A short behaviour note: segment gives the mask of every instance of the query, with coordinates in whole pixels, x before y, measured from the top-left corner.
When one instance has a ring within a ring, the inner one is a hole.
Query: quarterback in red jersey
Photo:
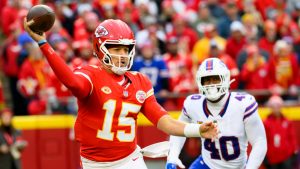
[[[197,124],[186,124],[173,119],[167,113],[156,101],[150,81],[141,73],[128,71],[132,65],[135,52],[135,41],[133,33],[127,24],[120,20],[114,20],[110,19],[104,21],[96,28],[93,39],[93,48],[95,56],[100,60],[100,66],[89,66],[79,67],[72,72],[60,57],[55,52],[47,42],[45,34],[41,35],[35,33],[31,31],[26,20],[24,22],[25,29],[39,45],[42,51],[59,80],[67,87],[78,100],[78,114],[75,125],[75,135],[76,139],[80,144],[80,152],[83,169],[103,168],[116,169],[129,169],[134,168],[145,169],[147,168],[139,149],[136,138],[137,123],[136,119],[139,112],[141,112],[159,129],[170,135],[174,135],[192,137],[216,138],[218,133],[216,124],[209,122],[201,125]]]

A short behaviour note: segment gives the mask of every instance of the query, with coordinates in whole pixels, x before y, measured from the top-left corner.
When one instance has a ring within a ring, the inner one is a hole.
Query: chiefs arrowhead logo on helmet
[[[99,26],[96,28],[95,35],[97,38],[108,35],[108,32],[106,28],[102,26]]]

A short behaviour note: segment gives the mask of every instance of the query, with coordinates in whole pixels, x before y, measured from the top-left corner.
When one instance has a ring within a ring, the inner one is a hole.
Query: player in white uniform
[[[258,105],[254,97],[250,94],[244,93],[229,92],[230,82],[230,72],[224,63],[220,60],[216,58],[207,58],[200,66],[196,75],[198,87],[201,94],[195,94],[187,97],[184,103],[183,109],[179,119],[185,122],[198,124],[208,121],[212,121],[216,122],[220,131],[220,134],[217,140],[206,139],[202,139],[202,153],[192,164],[189,168],[194,169],[257,169],[261,164],[265,156],[267,150],[267,146],[265,130],[262,121],[259,116],[257,111]],[[166,169],[176,169],[176,166],[184,167],[178,157],[186,139],[185,137],[170,136],[170,150],[167,161]],[[252,148],[248,159],[247,154],[248,141]]]

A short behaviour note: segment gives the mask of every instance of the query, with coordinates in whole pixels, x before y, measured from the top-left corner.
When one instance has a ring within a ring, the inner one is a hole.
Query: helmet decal
[[[105,36],[109,34],[106,28],[102,26],[99,26],[96,28],[95,35],[97,38]]]
[[[206,63],[206,70],[213,70],[213,60],[208,60]]]

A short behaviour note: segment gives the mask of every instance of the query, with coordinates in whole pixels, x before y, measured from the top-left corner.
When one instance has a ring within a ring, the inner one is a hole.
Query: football
[[[30,27],[32,31],[40,33],[48,31],[53,25],[55,20],[55,15],[54,11],[48,6],[46,5],[34,5],[29,11],[26,17]]]

